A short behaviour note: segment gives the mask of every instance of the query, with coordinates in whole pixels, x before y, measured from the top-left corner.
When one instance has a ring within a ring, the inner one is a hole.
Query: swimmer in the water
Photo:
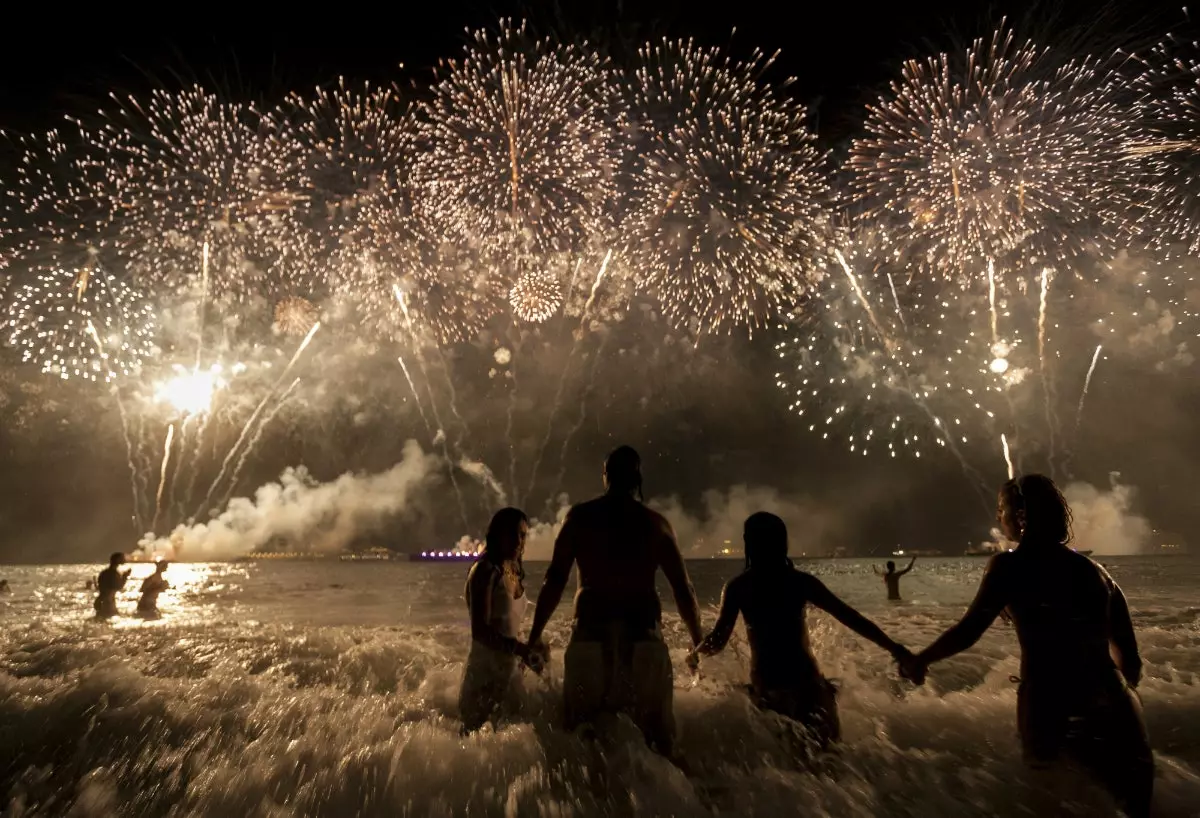
[[[916,556],[914,555],[905,569],[897,571],[894,561],[887,561],[886,566],[886,572],[882,573],[882,577],[887,589],[888,597],[889,601],[897,601],[901,600],[899,588],[899,578],[910,572],[915,564]],[[876,566],[872,565],[872,569],[876,574],[880,574]]]
[[[164,575],[168,562],[159,560],[156,564],[155,572],[143,580],[141,587],[141,594],[137,606],[138,615],[152,619],[160,615],[157,605],[158,596],[164,591],[168,590],[170,586]]]
[[[0,594],[7,594],[11,593],[11,589],[9,583],[7,579],[0,579]]]
[[[564,659],[564,707],[567,730],[592,722],[601,714],[626,713],[639,726],[651,747],[670,756],[674,741],[673,672],[670,656],[661,633],[661,608],[655,586],[655,576],[660,569],[670,584],[679,613],[695,647],[702,637],[698,604],[672,529],[664,517],[641,503],[642,478],[640,458],[633,448],[624,445],[610,453],[604,468],[605,496],[572,507],[556,540],[551,563],[538,599],[529,642],[538,646],[545,626],[560,601],[573,566],[578,564],[578,590],[575,600],[575,625]]]
[[[534,659],[528,646],[517,638],[519,619],[515,604],[524,597],[522,557],[529,528],[528,517],[518,508],[503,508],[494,515],[487,530],[483,555],[472,567],[468,576],[465,594],[470,620],[472,640],[464,672],[459,701],[464,733],[477,730],[494,717],[510,688],[519,659],[536,668],[540,667]]]
[[[1071,511],[1054,482],[1039,474],[1008,481],[999,493],[998,521],[1007,538],[1019,543],[1016,549],[992,557],[975,598],[961,620],[916,657],[900,664],[903,674],[915,682],[923,682],[927,666],[972,647],[1002,611],[1008,610],[1021,646],[1021,677],[1017,703],[1018,728],[1026,761],[1038,767],[1060,759],[1084,768],[1105,786],[1131,818],[1149,815],[1155,768],[1136,688],[1142,668],[1126,598],[1111,576],[1091,559],[1071,549]]]
[[[116,599],[116,594],[124,588],[129,576],[128,570],[122,572],[119,567],[126,562],[125,555],[121,553],[112,553],[109,566],[98,574],[96,584],[97,596],[94,603],[94,608],[98,618],[111,618],[117,614]]]
[[[822,676],[810,646],[805,616],[809,604],[826,611],[844,625],[893,655],[898,661],[912,658],[908,651],[885,635],[877,626],[842,601],[814,576],[794,568],[788,557],[788,537],[785,522],[774,514],[759,511],[744,522],[746,569],[724,586],[718,622],[696,651],[700,656],[720,653],[731,636],[739,614],[744,618],[751,654],[751,696],[760,707],[791,717],[806,726],[821,749],[840,736],[835,687]]]

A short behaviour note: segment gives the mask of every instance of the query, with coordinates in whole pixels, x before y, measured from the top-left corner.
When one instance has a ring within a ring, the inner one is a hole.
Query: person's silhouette
[[[808,727],[816,743],[823,748],[840,736],[835,687],[822,676],[809,642],[805,613],[809,603],[823,610],[854,631],[892,654],[898,660],[912,657],[907,650],[886,636],[878,627],[829,591],[816,577],[794,568],[788,557],[788,537],[785,522],[773,513],[759,512],[750,516],[744,523],[746,570],[725,584],[717,623],[695,653],[709,656],[724,649],[740,614],[745,620],[751,655],[751,696],[759,706],[789,716]]]
[[[472,640],[464,672],[459,701],[464,734],[478,730],[498,712],[512,684],[519,660],[529,662],[531,655],[528,645],[517,638],[520,617],[517,606],[524,595],[523,553],[529,530],[529,517],[520,509],[509,507],[494,513],[486,533],[484,552],[469,572],[465,594],[470,619]]]
[[[138,615],[149,618],[155,618],[159,616],[157,601],[160,594],[164,591],[168,590],[170,586],[164,575],[169,563],[165,561],[158,561],[154,573],[144,579],[141,586],[141,594],[137,606]]]
[[[903,674],[921,684],[929,665],[970,648],[1005,609],[1016,628],[1022,651],[1017,721],[1026,761],[1036,766],[1062,759],[1083,767],[1107,787],[1130,817],[1148,816],[1154,777],[1153,757],[1135,689],[1141,676],[1141,664],[1128,606],[1122,591],[1104,568],[1068,547],[1071,537],[1071,511],[1054,482],[1041,474],[1008,481],[999,493],[998,521],[1005,535],[1019,544],[1016,549],[992,557],[975,598],[962,619],[917,656],[901,665]]]
[[[572,507],[563,523],[537,604],[529,642],[544,652],[541,636],[550,617],[560,601],[573,565],[578,565],[578,591],[576,596],[574,629],[564,657],[564,715],[568,730],[593,721],[600,714],[624,712],[640,727],[652,747],[669,756],[674,736],[672,664],[660,630],[661,608],[655,587],[655,575],[661,569],[672,589],[678,610],[695,646],[702,636],[697,602],[673,532],[666,519],[640,502],[642,485],[640,457],[631,447],[623,446],[611,452],[604,466],[605,496]]]
[[[129,576],[128,571],[122,572],[119,567],[126,562],[125,555],[119,552],[111,554],[109,566],[100,572],[96,581],[97,596],[94,603],[94,608],[98,618],[111,618],[117,614],[116,599],[116,594],[124,588]]]
[[[894,601],[902,600],[899,589],[899,578],[910,572],[915,564],[916,556],[913,556],[905,569],[897,571],[894,561],[887,561],[886,566],[886,571],[882,573],[882,578],[886,586],[889,600]],[[872,569],[876,574],[880,573],[876,567],[872,564]]]

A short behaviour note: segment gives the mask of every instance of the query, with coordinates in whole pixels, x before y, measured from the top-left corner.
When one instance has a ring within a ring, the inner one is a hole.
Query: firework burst
[[[562,305],[562,288],[558,278],[551,273],[543,271],[530,271],[522,274],[510,290],[509,301],[514,314],[520,320],[527,323],[543,323],[555,314]]]
[[[977,40],[962,62],[948,55],[906,63],[890,94],[869,107],[866,128],[870,136],[854,141],[850,162],[854,194],[865,221],[886,226],[909,237],[910,250],[922,265],[952,277],[982,277],[990,261],[1005,270],[1031,265],[1053,266],[1098,250],[1109,250],[1130,231],[1132,171],[1127,155],[1127,139],[1135,124],[1118,101],[1121,87],[1116,74],[1103,62],[1087,58],[1056,64],[1052,52],[1028,42],[1017,46],[1010,31],[1001,29],[989,40]]]
[[[317,307],[306,299],[294,296],[285,298],[277,303],[274,310],[274,327],[279,332],[287,335],[304,336],[319,319],[319,311]]]
[[[120,101],[97,138],[97,145],[108,157],[103,187],[119,249],[137,276],[169,288],[199,276],[201,245],[210,245],[210,285],[213,296],[231,295],[237,299],[271,286],[265,272],[279,245],[290,240],[278,214],[292,208],[300,194],[287,188],[295,158],[278,149],[280,144],[261,137],[262,119],[252,108],[228,103],[198,88],[179,94],[156,92],[145,102],[132,98]]]
[[[419,166],[422,203],[450,235],[490,250],[490,244],[500,238],[499,256],[512,256],[512,243],[529,253],[572,252],[605,227],[614,190],[614,173],[620,154],[608,66],[592,49],[532,38],[523,27],[504,23],[498,35],[477,31],[462,60],[443,63],[430,101],[421,108],[419,130],[424,150]]]
[[[747,62],[738,62],[688,41],[645,47],[629,93],[640,137],[637,154],[640,158],[630,175],[627,208],[621,227],[633,265],[662,302],[670,321],[703,331],[729,325],[758,325],[806,291],[809,260],[819,247],[827,186],[821,171],[822,159],[805,124],[805,108],[778,95],[760,79],[772,61],[757,53]]]
[[[1129,153],[1145,167],[1144,189],[1148,192],[1138,227],[1156,245],[1184,243],[1193,254],[1200,250],[1200,52],[1196,43],[1169,40],[1154,48],[1145,60],[1138,63],[1141,67],[1132,84],[1138,95],[1137,109],[1144,128],[1129,142]]]
[[[131,289],[99,269],[76,272],[54,270],[39,274],[34,281],[20,287],[12,294],[6,322],[9,344],[21,350],[24,361],[37,363],[42,372],[65,379],[76,378],[105,383],[139,372],[144,360],[155,354],[155,318],[152,306]]]

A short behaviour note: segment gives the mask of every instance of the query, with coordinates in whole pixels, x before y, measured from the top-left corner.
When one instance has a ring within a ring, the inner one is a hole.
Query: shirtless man
[[[896,571],[895,563],[889,560],[886,564],[886,572],[881,575],[887,588],[888,596],[889,601],[901,601],[899,589],[899,578],[911,571],[917,556],[913,556],[908,566],[904,569],[900,571]],[[872,564],[872,568],[876,575],[880,573],[876,567]]]
[[[604,466],[605,495],[571,508],[556,541],[550,566],[538,599],[528,642],[546,651],[540,640],[547,622],[560,602],[573,565],[578,564],[578,588],[574,607],[575,625],[564,659],[564,704],[566,727],[571,730],[603,713],[627,713],[639,727],[653,749],[670,756],[674,737],[673,674],[669,653],[661,634],[661,608],[655,587],[655,575],[661,568],[672,589],[677,608],[695,647],[702,637],[698,604],[672,529],[666,519],[640,502],[642,482],[639,454],[629,446],[623,446],[611,452]]]
[[[834,689],[820,671],[810,645],[805,615],[808,604],[822,609],[856,633],[892,654],[899,661],[912,659],[908,651],[885,635],[877,626],[834,595],[818,578],[794,568],[788,557],[788,537],[785,522],[774,514],[759,512],[750,516],[744,523],[746,570],[725,585],[717,622],[696,652],[700,655],[714,655],[723,649],[731,636],[739,614],[744,618],[751,654],[751,697],[759,706],[795,719],[808,728],[816,745],[822,749],[839,737],[840,729]]]

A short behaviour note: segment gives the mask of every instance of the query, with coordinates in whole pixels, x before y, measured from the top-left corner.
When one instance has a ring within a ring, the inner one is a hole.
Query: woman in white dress
[[[488,526],[483,554],[472,567],[467,580],[465,596],[470,618],[472,640],[460,693],[460,708],[464,734],[477,730],[494,717],[511,685],[519,660],[529,662],[531,654],[528,644],[518,640],[518,602],[524,597],[522,556],[530,524],[525,513],[519,509],[509,507],[496,512]]]

